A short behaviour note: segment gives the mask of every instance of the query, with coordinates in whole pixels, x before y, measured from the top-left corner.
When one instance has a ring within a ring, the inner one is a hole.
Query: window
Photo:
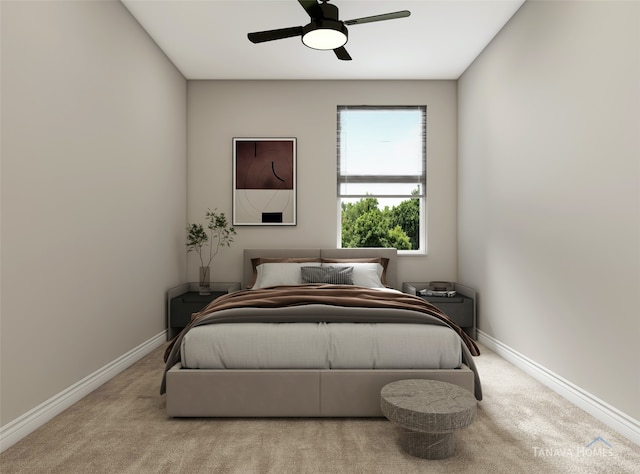
[[[337,152],[337,184],[340,220],[338,241],[340,247],[394,247],[400,250],[425,251],[426,149],[426,106],[379,107],[375,106],[339,106],[337,112]]]

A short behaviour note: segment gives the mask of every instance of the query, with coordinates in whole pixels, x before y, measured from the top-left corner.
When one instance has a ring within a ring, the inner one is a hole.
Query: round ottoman
[[[442,459],[452,455],[456,446],[453,431],[469,426],[476,417],[477,403],[472,393],[465,389],[453,384],[432,380],[412,379],[393,382],[384,386],[381,391],[381,410],[386,418],[405,429],[400,435],[400,444],[410,455],[430,459]]]

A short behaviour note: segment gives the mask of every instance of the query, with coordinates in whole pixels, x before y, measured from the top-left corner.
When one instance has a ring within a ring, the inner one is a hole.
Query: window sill
[[[408,256],[426,256],[427,252],[424,250],[397,250],[397,255],[401,257]]]

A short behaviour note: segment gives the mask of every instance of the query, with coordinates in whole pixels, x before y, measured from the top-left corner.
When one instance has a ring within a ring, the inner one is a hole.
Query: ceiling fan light
[[[321,50],[332,50],[340,47],[346,44],[348,37],[346,28],[341,22],[325,20],[312,23],[304,27],[302,38],[302,42],[309,48]]]

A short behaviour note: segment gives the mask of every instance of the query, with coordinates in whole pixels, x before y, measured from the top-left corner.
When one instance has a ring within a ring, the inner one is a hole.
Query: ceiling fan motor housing
[[[326,0],[321,4],[317,5],[322,13],[322,19],[333,20],[338,21],[338,7],[334,5],[327,3],[326,4]],[[314,19],[320,19],[319,17]]]
[[[316,5],[314,9],[309,11],[311,18],[311,22],[303,27],[302,38],[302,42],[310,48],[324,50],[335,49],[344,45],[348,39],[348,32],[346,27],[343,22],[338,19],[339,12],[337,7],[324,1]]]

